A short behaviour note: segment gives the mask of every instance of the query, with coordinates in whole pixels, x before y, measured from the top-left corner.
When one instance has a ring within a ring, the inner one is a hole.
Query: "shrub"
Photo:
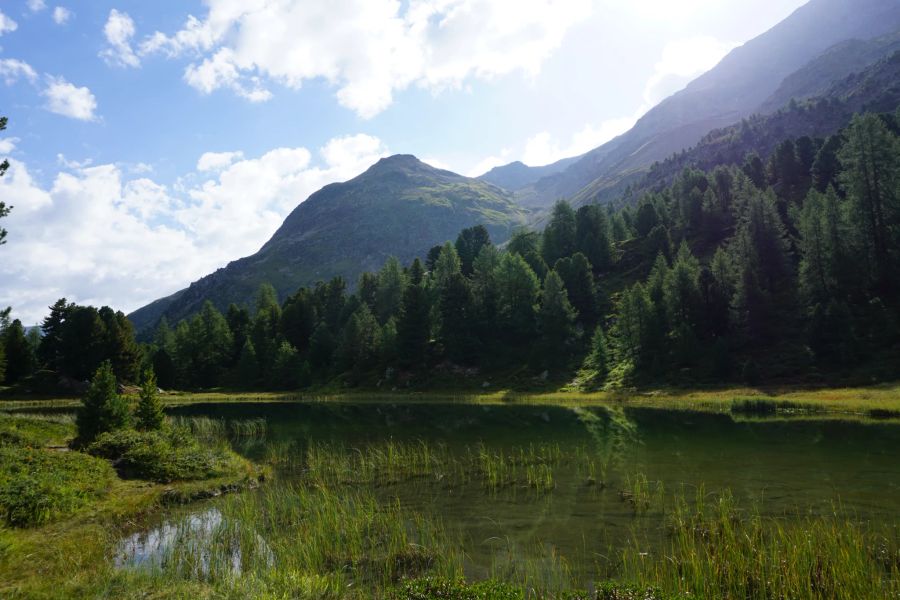
[[[236,457],[224,447],[207,448],[202,446],[186,429],[172,428],[164,431],[152,431],[120,430],[102,434],[87,449],[90,454],[111,460],[122,478],[146,479],[161,482],[205,479],[224,475],[234,470]]]

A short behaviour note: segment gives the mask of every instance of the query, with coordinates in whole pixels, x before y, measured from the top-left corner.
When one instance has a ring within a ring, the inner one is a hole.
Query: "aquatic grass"
[[[302,485],[274,485],[254,493],[231,497],[220,504],[215,516],[199,522],[188,517],[178,525],[175,540],[153,561],[132,568],[149,569],[173,579],[206,581],[226,590],[238,579],[251,578],[282,594],[293,593],[289,587],[279,589],[282,584],[293,584],[297,578],[334,590],[360,589],[360,597],[378,596],[377,590],[386,590],[404,578],[418,577],[427,573],[454,578],[462,575],[462,558],[459,541],[451,538],[440,522],[403,509],[398,502],[381,503],[369,491],[338,490]],[[280,573],[293,573],[295,577],[283,582]]]
[[[881,532],[865,523],[858,523],[839,512],[823,517],[795,515],[790,518],[761,515],[757,507],[744,511],[738,508],[731,493],[727,491],[709,498],[700,487],[692,504],[682,494],[676,497],[668,522],[668,542],[658,552],[644,542],[636,541],[634,548],[623,553],[623,579],[642,585],[658,586],[666,592],[693,598],[740,598],[767,600],[779,598],[805,599],[848,598],[886,598],[900,596],[900,567],[894,557],[898,557],[896,532]]]
[[[242,419],[227,419],[201,416],[175,416],[167,418],[171,427],[186,429],[194,436],[205,441],[219,442],[234,441],[261,440],[266,439],[267,423],[264,418]]]

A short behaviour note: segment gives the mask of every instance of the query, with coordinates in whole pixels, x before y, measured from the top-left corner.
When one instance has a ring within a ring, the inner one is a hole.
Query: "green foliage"
[[[114,474],[108,462],[77,452],[56,452],[21,446],[0,444],[0,518],[8,525],[15,527],[28,527],[41,525],[65,517],[106,492],[112,481]]]
[[[165,415],[162,403],[159,398],[156,378],[152,369],[145,369],[142,376],[138,403],[135,412],[136,425],[137,429],[144,431],[161,430],[165,422]]]
[[[576,251],[576,216],[571,206],[566,202],[561,200],[556,203],[552,210],[550,221],[544,231],[541,246],[541,255],[547,265],[555,264],[557,260],[570,256]]]
[[[113,461],[120,475],[125,478],[133,478],[164,482],[207,479],[224,475],[233,472],[236,467],[236,457],[224,447],[209,447],[200,444],[196,438],[184,429],[172,427],[155,431],[138,431],[131,429],[122,429],[101,434],[87,449],[88,454]]]
[[[541,363],[550,366],[559,366],[571,353],[571,343],[575,333],[574,326],[576,313],[570,302],[562,279],[555,271],[551,271],[545,279],[537,319],[541,355],[539,359]]]
[[[32,374],[35,369],[36,361],[34,350],[26,337],[25,330],[20,320],[16,319],[5,327],[0,327],[0,345],[3,349],[1,354],[5,356],[6,365],[5,376],[6,385],[11,385]],[[3,374],[0,374],[0,381],[3,381]]]
[[[491,581],[468,583],[462,580],[451,580],[432,578],[426,578],[406,582],[389,596],[391,600],[524,600],[526,596],[522,590],[501,582]]]
[[[128,400],[117,393],[117,382],[110,363],[107,361],[102,363],[95,373],[88,390],[82,400],[82,405],[77,414],[76,424],[78,431],[78,443],[83,446],[90,444],[102,433],[114,431],[128,427],[131,421],[131,413]]]

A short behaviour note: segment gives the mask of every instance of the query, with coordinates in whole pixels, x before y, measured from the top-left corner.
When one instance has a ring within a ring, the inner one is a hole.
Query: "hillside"
[[[219,309],[226,309],[229,303],[249,304],[261,283],[270,282],[282,296],[319,281],[341,275],[352,288],[361,272],[379,269],[388,256],[395,256],[405,263],[422,256],[434,245],[454,238],[462,228],[484,223],[497,243],[504,241],[515,227],[524,223],[524,212],[516,206],[510,194],[490,184],[431,167],[410,155],[397,155],[381,160],[359,176],[347,182],[328,185],[298,205],[268,242],[254,255],[238,260],[195,282],[188,288],[136,311],[129,316],[138,331],[151,327],[164,315],[172,324],[198,311],[204,301],[211,300]]]
[[[838,132],[849,123],[855,112],[893,112],[900,104],[900,50],[861,72],[853,74],[836,83],[822,96],[791,105],[774,114],[753,117],[735,125],[710,132],[693,148],[652,166],[648,174],[629,189],[633,199],[652,189],[659,189],[671,183],[675,176],[688,167],[707,171],[719,165],[740,165],[748,153],[754,152],[764,158],[770,155],[780,141],[806,136],[823,138]]]
[[[717,66],[653,108],[627,133],[589,152],[562,172],[541,179],[516,194],[524,206],[545,208],[560,197],[572,198],[589,185],[595,190],[595,197],[602,201],[613,197],[638,178],[641,172],[652,164],[695,144],[709,131],[730,125],[755,112],[778,90],[784,80],[834,45],[850,39],[869,40],[900,30],[900,4],[895,0],[812,0],[773,28],[729,53]]]

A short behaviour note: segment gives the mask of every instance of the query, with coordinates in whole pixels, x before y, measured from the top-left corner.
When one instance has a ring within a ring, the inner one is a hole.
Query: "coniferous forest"
[[[232,305],[222,312],[208,301],[199,313],[176,324],[163,321],[138,344],[133,328],[121,312],[57,301],[42,324],[42,337],[5,317],[2,328],[6,384],[57,374],[84,382],[104,360],[110,360],[120,382],[136,382],[142,368],[152,367],[163,389],[212,388],[290,390],[337,383],[352,386],[421,386],[465,380],[478,386],[495,376],[515,386],[548,379],[590,389],[648,384],[699,384],[715,382],[816,382],[889,377],[897,358],[900,287],[895,278],[900,258],[900,144],[897,114],[857,114],[847,128],[826,139],[784,139],[770,156],[747,155],[741,165],[720,165],[706,172],[687,167],[671,182],[615,209],[610,205],[556,203],[543,230],[518,230],[506,244],[494,245],[485,226],[474,226],[407,265],[390,257],[378,272],[365,273],[354,283],[335,278],[279,299],[273,287],[262,285],[252,306]]]

